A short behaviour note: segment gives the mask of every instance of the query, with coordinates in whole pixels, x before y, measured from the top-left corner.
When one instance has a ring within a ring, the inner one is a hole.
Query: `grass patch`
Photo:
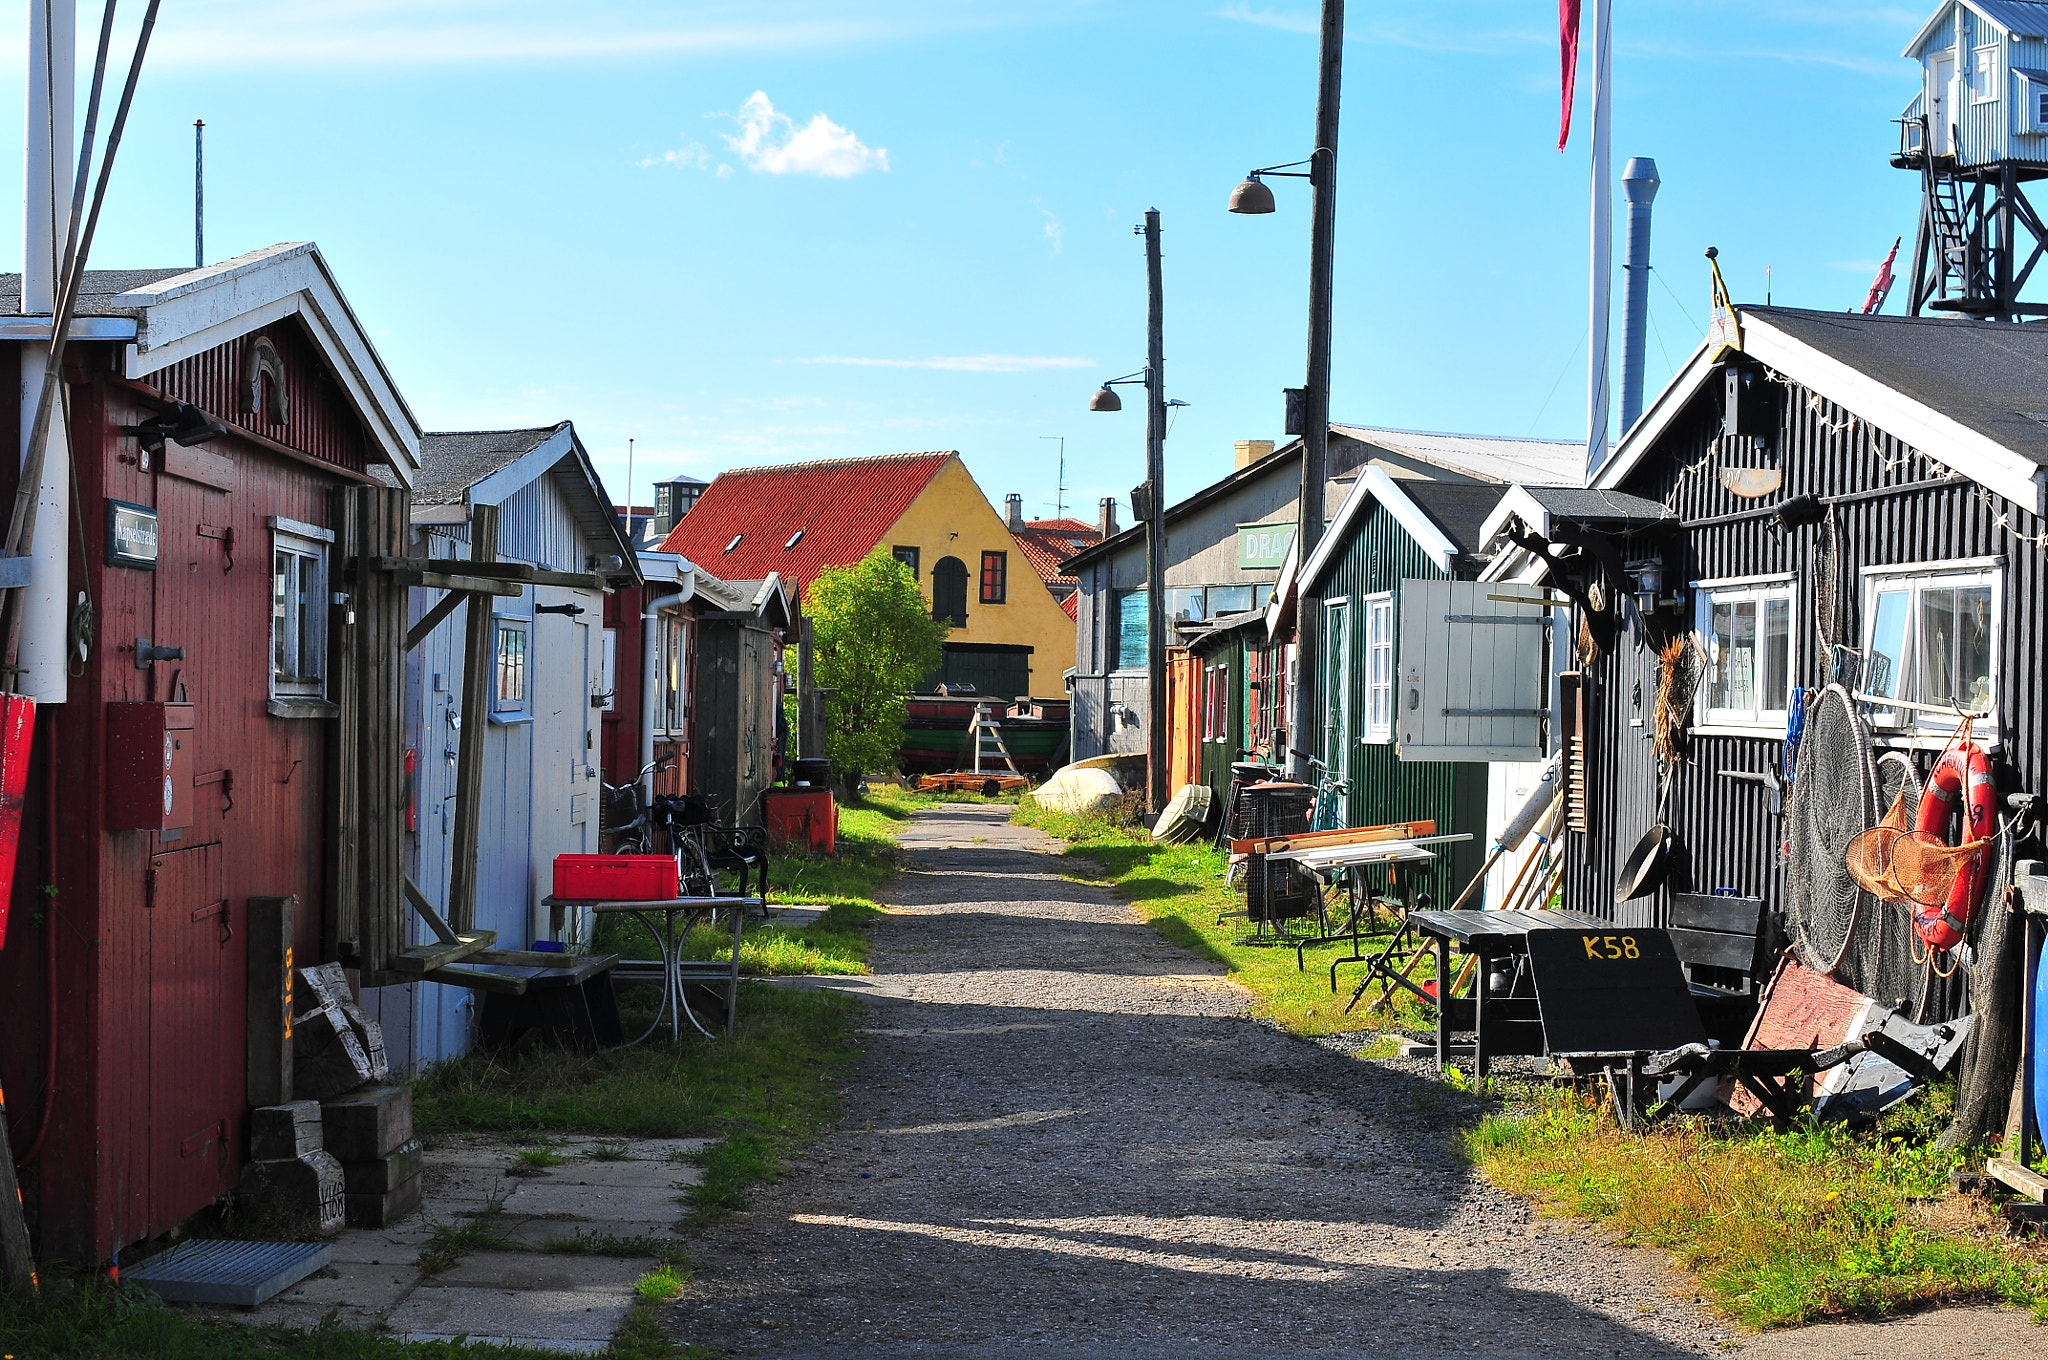
[[[1209,845],[1155,845],[1142,822],[1142,804],[1129,798],[1106,816],[1075,818],[1044,808],[1028,797],[1021,799],[1011,820],[1041,829],[1070,843],[1064,854],[1077,862],[1078,876],[1105,883],[1144,912],[1149,923],[1167,939],[1228,970],[1233,980],[1254,994],[1254,1015],[1303,1037],[1435,1026],[1406,1000],[1370,1013],[1364,1000],[1347,1016],[1342,1009],[1364,966],[1352,963],[1339,971],[1341,993],[1331,994],[1328,965],[1351,951],[1348,943],[1307,950],[1305,969],[1299,968],[1294,947],[1248,946],[1237,942],[1252,932],[1252,923],[1240,916],[1217,920],[1225,912],[1242,911],[1245,899],[1223,881],[1227,855]],[[1418,982],[1433,975],[1432,961],[1426,960],[1412,973]],[[1385,934],[1367,937],[1367,953],[1386,944]],[[1385,913],[1380,914],[1381,929],[1390,929]]]
[[[654,1235],[623,1236],[605,1233],[590,1233],[578,1228],[568,1236],[546,1239],[537,1250],[546,1254],[603,1256],[629,1259],[650,1257],[667,1264],[683,1261],[685,1253],[684,1243],[676,1239]]]
[[[664,1264],[642,1276],[635,1284],[635,1291],[639,1298],[651,1302],[664,1301],[678,1297],[689,1277],[674,1265]]]
[[[567,1158],[551,1149],[543,1146],[523,1148],[516,1154],[516,1161],[521,1168],[536,1171],[540,1171],[564,1164]]]
[[[776,1180],[780,1172],[773,1143],[757,1134],[737,1134],[712,1145],[692,1159],[702,1168],[703,1178],[690,1195],[693,1224],[702,1227],[746,1206],[751,1186]]]
[[[484,1212],[462,1223],[439,1223],[431,1225],[428,1242],[419,1250],[418,1261],[423,1273],[430,1276],[442,1273],[458,1264],[465,1255],[481,1251],[524,1251],[526,1246],[502,1231],[498,1225],[503,1205],[493,1201]]]
[[[1525,1111],[1488,1118],[1465,1135],[1466,1147],[1481,1171],[1497,1184],[1567,1214],[1603,1222],[1635,1244],[1670,1250],[1720,1308],[1748,1325],[1762,1328],[1795,1325],[1835,1316],[1882,1314],[1938,1303],[1995,1301],[2031,1307],[2048,1318],[2048,1247],[2004,1240],[1983,1201],[1950,1195],[1948,1173],[1983,1155],[1936,1151],[1932,1136],[1944,1121],[1939,1089],[1861,1133],[1835,1125],[1801,1127],[1780,1136],[1756,1125],[1677,1124],[1640,1137],[1622,1132],[1593,1095],[1545,1087]]]

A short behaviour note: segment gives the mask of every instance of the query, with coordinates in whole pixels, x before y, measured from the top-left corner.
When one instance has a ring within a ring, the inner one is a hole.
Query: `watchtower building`
[[[2048,304],[2020,304],[2018,297],[2048,247],[2048,231],[2027,200],[2022,185],[2048,175],[2048,4],[2040,0],[1946,0],[1903,51],[1922,66],[1921,90],[1901,115],[1901,143],[1892,165],[1921,174],[1923,191],[1908,309],[1913,316],[1932,309],[2003,321],[2048,315]]]

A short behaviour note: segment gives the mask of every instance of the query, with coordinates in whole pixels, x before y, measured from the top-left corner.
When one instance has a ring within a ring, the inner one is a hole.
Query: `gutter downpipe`
[[[693,599],[695,588],[695,568],[684,571],[683,588],[676,593],[650,601],[643,615],[642,697],[640,730],[641,770],[653,763],[655,698],[657,625],[662,612]],[[643,795],[648,806],[652,805],[654,776],[652,771],[641,777]]]

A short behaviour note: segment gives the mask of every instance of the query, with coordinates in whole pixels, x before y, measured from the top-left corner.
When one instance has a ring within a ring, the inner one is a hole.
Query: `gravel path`
[[[887,893],[896,911],[876,924],[865,1059],[835,1131],[698,1245],[699,1275],[669,1318],[674,1336],[741,1356],[858,1358],[1111,1356],[1142,1360],[1315,1356],[1684,1356],[1720,1353],[1742,1340],[1651,1253],[1609,1247],[1592,1231],[1544,1219],[1471,1175],[1451,1152],[1446,1134],[1474,1115],[1472,1101],[1398,1066],[1360,1062],[1246,1020],[1246,997],[1210,964],[1168,943],[1105,890],[1064,880],[1054,840],[1008,824],[1002,807],[950,805],[923,814],[903,838],[910,866]],[[1834,1328],[1770,1338],[1770,1356],[2026,1354],[2043,1336],[2016,1312],[1954,1310],[1956,1329]],[[1944,1339],[1968,1335],[1985,1349],[1952,1349]]]

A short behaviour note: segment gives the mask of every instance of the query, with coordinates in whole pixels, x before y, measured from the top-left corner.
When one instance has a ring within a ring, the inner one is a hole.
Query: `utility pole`
[[[1302,483],[1296,545],[1296,565],[1304,564],[1323,535],[1328,464],[1327,450],[1330,413],[1332,303],[1338,136],[1343,52],[1344,0],[1323,0],[1315,149],[1310,164],[1313,205],[1307,372],[1303,406]],[[1319,622],[1297,609],[1297,662],[1288,747],[1307,752],[1319,711],[1312,637]],[[1288,762],[1295,779],[1313,783],[1313,774],[1305,756],[1295,755]]]
[[[1166,623],[1164,565],[1165,549],[1164,442],[1166,427],[1166,403],[1163,373],[1163,294],[1159,211],[1147,210],[1142,230],[1146,241],[1148,296],[1147,407],[1146,522],[1149,749],[1149,809],[1155,815],[1162,811],[1171,794],[1167,791],[1165,632]]]

